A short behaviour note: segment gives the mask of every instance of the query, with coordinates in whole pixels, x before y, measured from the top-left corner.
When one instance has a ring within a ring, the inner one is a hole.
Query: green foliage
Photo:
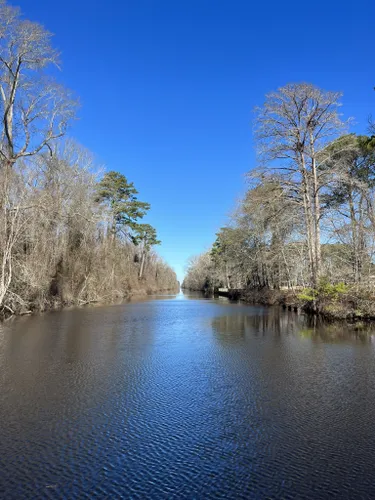
[[[114,171],[110,171],[104,175],[103,179],[99,183],[97,187],[96,201],[100,203],[105,203],[110,209],[113,215],[113,223],[112,232],[117,233],[127,227],[134,230],[138,227],[137,221],[142,218],[150,208],[149,204],[138,200],[137,196],[138,192],[134,186],[134,184],[129,182],[124,175]]]
[[[298,299],[304,302],[323,301],[332,301],[334,302],[338,300],[345,294],[348,292],[348,286],[342,282],[335,284],[330,284],[326,278],[322,278],[319,283],[316,289],[312,288],[306,288],[298,295]]]
[[[138,245],[143,243],[145,250],[149,251],[153,245],[158,245],[162,242],[157,239],[156,229],[149,224],[137,224],[135,228],[135,234],[132,239],[133,239],[134,244]]]
[[[348,292],[348,286],[341,282],[336,284],[332,284],[328,282],[325,278],[322,278],[319,283],[317,291],[320,298],[325,298],[329,299],[336,300],[342,295]]]
[[[347,180],[341,180],[341,182],[334,186],[330,193],[326,193],[322,196],[322,200],[327,208],[337,208],[348,200],[348,197],[355,188],[355,183],[362,183],[368,186],[374,186],[375,182],[374,172],[375,152],[375,137],[361,136],[353,134],[349,134],[340,137],[327,146],[318,156],[321,163],[319,167],[320,171],[333,171],[339,164],[347,176]]]
[[[317,292],[315,289],[311,288],[304,288],[302,292],[299,294],[297,296],[298,299],[303,302],[312,302],[316,300],[317,298]]]
[[[371,137],[352,133],[339,136],[347,130],[338,113],[339,93],[326,92],[309,84],[294,84],[286,86],[267,96],[264,106],[257,111],[256,132],[260,153],[259,167],[247,174],[251,185],[234,211],[228,226],[220,229],[210,250],[203,259],[198,259],[189,267],[185,284],[202,289],[205,275],[216,285],[249,290],[294,290],[300,290],[306,284],[311,287],[302,290],[298,298],[315,312],[329,311],[332,316],[342,317],[354,308],[359,287],[372,286],[375,273],[374,255],[375,227],[374,205],[375,187],[375,126],[370,131]],[[356,283],[349,296],[346,283]]]
[[[211,256],[214,260],[218,258],[224,254],[230,245],[230,234],[231,228],[227,227],[222,227],[216,235],[216,239],[212,246],[211,253],[210,251]]]
[[[240,241],[240,236],[238,228],[233,228],[228,226],[226,227],[222,227],[218,233],[216,233],[216,239],[211,248],[210,255],[215,265],[219,265],[228,261],[230,258],[234,248]]]

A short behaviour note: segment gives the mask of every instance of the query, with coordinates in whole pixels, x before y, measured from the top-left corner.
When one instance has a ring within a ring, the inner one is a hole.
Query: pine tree
[[[131,232],[138,229],[139,225],[138,220],[143,218],[150,208],[149,203],[139,201],[137,197],[138,192],[133,183],[129,182],[124,175],[114,171],[110,171],[104,175],[103,179],[98,183],[96,201],[100,203],[105,203],[110,209],[112,216],[111,228],[110,229],[113,239],[120,233],[124,234],[126,237],[131,238]]]

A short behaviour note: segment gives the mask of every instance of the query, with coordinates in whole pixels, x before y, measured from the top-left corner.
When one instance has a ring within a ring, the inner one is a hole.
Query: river
[[[339,325],[313,325],[304,317],[288,311],[231,303],[225,299],[207,299],[179,294],[117,305],[59,311],[15,320],[0,327],[0,497],[6,499],[67,498],[224,499],[297,498],[375,498],[375,347],[371,333]]]

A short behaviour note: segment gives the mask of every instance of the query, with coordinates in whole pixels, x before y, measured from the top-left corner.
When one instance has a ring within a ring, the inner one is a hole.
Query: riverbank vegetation
[[[350,123],[343,120],[339,111],[341,104],[341,93],[324,91],[311,84],[302,83],[287,85],[266,96],[263,106],[256,110],[255,131],[258,153],[258,166],[247,174],[249,187],[244,197],[237,206],[229,224],[218,232],[216,240],[208,252],[191,260],[183,286],[189,289],[212,290],[215,286],[241,290],[241,294],[251,300],[261,296],[265,302],[293,303],[332,317],[360,316],[375,317],[375,269],[374,262],[375,240],[375,129],[371,123],[366,135],[350,134]]]
[[[92,154],[66,135],[69,124],[75,117],[77,102],[72,93],[58,83],[52,76],[59,63],[59,54],[51,44],[51,35],[41,25],[24,19],[17,9],[0,0],[0,286],[0,316],[46,309],[67,304],[84,304],[96,301],[107,301],[125,297],[133,293],[175,289],[178,285],[175,272],[156,255],[151,248],[160,243],[153,227],[141,221],[151,207],[148,203],[139,200],[136,188],[123,174],[116,172],[102,172],[95,164]]]

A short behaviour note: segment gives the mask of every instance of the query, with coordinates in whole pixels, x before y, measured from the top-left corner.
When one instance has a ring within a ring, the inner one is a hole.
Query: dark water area
[[[293,312],[231,303],[224,299],[207,299],[178,295],[113,306],[68,310],[18,320],[0,326],[0,497],[5,499],[42,498],[246,499],[281,498],[346,499],[375,498],[375,338],[370,331],[343,325],[317,325]]]

